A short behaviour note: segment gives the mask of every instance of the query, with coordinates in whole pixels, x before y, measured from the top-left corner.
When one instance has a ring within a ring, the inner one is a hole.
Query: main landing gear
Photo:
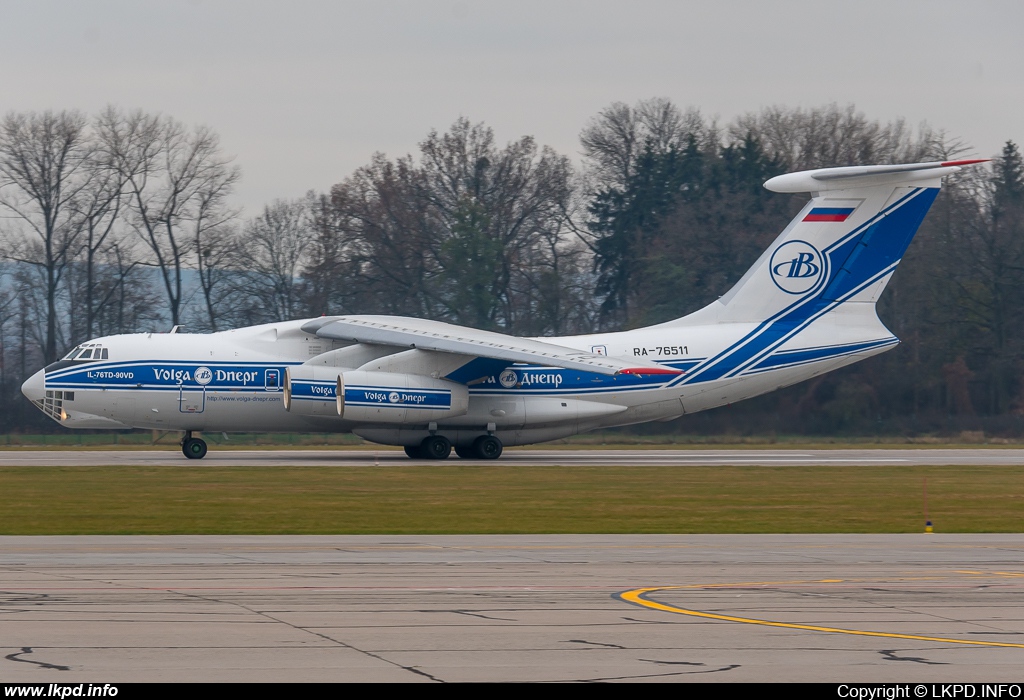
[[[503,445],[500,439],[492,435],[484,435],[479,437],[470,445],[455,445],[454,450],[460,458],[471,459],[491,460],[496,459],[502,454]],[[453,448],[452,444],[447,438],[437,435],[433,435],[426,438],[417,446],[404,446],[405,453],[412,459],[421,459],[442,460],[448,458]]]
[[[472,444],[471,449],[472,455],[478,459],[493,460],[499,458],[503,450],[503,445],[498,437],[491,435],[485,435],[477,438]]]
[[[426,437],[418,446],[406,446],[404,449],[408,457],[415,459],[423,459],[442,460],[448,458],[452,450],[452,445],[450,441],[443,436],[435,435]]]
[[[184,437],[181,442],[181,448],[185,457],[191,459],[201,459],[206,456],[208,448],[206,442],[200,438],[196,438],[192,436],[192,431],[186,431]]]

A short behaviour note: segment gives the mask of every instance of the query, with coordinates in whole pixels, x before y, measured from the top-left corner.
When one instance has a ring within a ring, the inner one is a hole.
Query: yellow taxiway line
[[[616,597],[628,602],[650,609],[708,619],[789,629],[850,635],[982,646],[1024,649],[1024,644],[937,637],[829,627],[824,626],[782,622],[718,614],[678,607],[657,602],[648,598],[651,594],[663,591],[694,589],[720,588],[757,585],[768,586],[776,585],[817,583],[822,584],[844,582],[840,579],[825,579],[812,581],[763,582],[739,584],[707,584],[680,586],[662,586],[638,588],[619,593]]]

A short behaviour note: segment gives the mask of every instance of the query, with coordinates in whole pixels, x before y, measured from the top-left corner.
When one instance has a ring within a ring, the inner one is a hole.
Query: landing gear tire
[[[502,454],[503,448],[502,442],[496,437],[492,435],[485,435],[476,439],[473,444],[472,449],[475,456],[480,459],[491,460],[497,459]]]
[[[412,459],[423,459],[419,446],[405,446],[404,450],[407,456]]]
[[[207,444],[203,439],[189,437],[182,442],[182,451],[185,457],[191,459],[201,459],[205,457],[208,451]]]
[[[426,458],[436,460],[443,460],[448,458],[452,450],[452,446],[449,440],[443,436],[436,435],[425,438],[421,443],[419,449],[420,454]]]
[[[453,447],[455,452],[461,459],[473,459],[477,457],[471,446],[463,445],[457,445]]]

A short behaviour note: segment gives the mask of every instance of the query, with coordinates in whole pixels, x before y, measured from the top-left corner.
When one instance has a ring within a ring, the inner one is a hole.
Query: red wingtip
[[[675,375],[684,374],[683,371],[671,368],[654,368],[643,367],[639,368],[630,368],[619,370],[618,374],[649,375]]]
[[[992,160],[990,159],[969,159],[967,160],[963,160],[942,162],[942,167],[962,166],[980,163],[989,162]]]

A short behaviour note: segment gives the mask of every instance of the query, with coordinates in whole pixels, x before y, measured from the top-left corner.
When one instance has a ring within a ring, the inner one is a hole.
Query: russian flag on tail
[[[815,207],[806,215],[802,221],[807,222],[843,222],[851,215],[855,208],[853,207]]]

